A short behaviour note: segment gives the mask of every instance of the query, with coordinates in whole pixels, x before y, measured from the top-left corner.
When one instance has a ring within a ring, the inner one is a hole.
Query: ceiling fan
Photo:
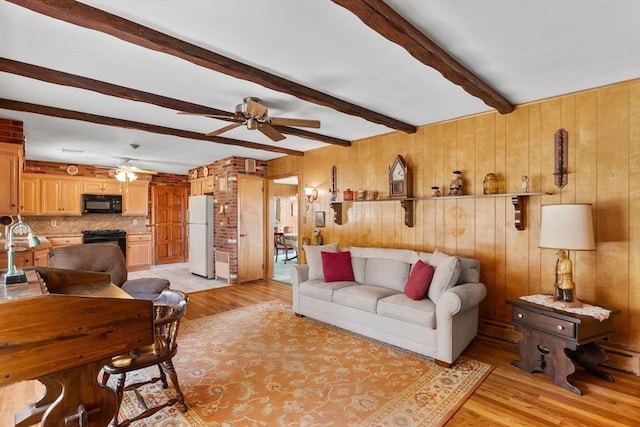
[[[242,103],[235,106],[235,115],[217,115],[182,112],[179,114],[184,114],[199,115],[234,122],[234,123],[208,133],[207,136],[216,136],[245,124],[248,130],[252,130],[256,129],[274,141],[279,141],[286,138],[283,134],[273,127],[275,125],[303,127],[320,128],[320,120],[268,117],[268,107],[263,103],[261,99],[254,97],[245,97]]]
[[[121,158],[121,160],[117,167],[95,166],[96,168],[107,169],[108,176],[116,179],[122,182],[133,181],[137,179],[137,174],[143,174],[156,175],[158,172],[154,170],[141,169],[137,167],[130,164],[131,158]]]

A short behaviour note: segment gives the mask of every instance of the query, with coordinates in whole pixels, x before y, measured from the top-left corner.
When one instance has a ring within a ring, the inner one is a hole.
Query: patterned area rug
[[[174,361],[189,409],[184,415],[173,406],[133,425],[140,427],[160,426],[167,427],[202,426],[212,427],[269,426],[436,426],[444,424],[492,371],[493,366],[461,357],[451,369],[440,368],[429,359],[305,318],[294,317],[290,305],[280,302],[271,302],[186,322],[181,325],[178,355]],[[145,398],[164,399],[164,393],[172,394],[172,388],[165,390],[156,386],[148,386],[144,392]],[[131,395],[126,397],[120,410],[130,414],[140,411]],[[138,375],[142,376],[150,374],[142,370]]]

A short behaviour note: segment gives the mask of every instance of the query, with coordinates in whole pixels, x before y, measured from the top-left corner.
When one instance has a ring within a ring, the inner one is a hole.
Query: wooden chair
[[[277,262],[280,251],[284,251],[285,258],[284,259],[284,264],[288,261],[296,258],[297,254],[295,254],[293,246],[286,241],[284,233],[274,233],[275,260]],[[289,259],[289,251],[294,252],[294,256]]]
[[[150,416],[163,408],[177,404],[180,411],[186,412],[187,408],[182,391],[179,386],[178,379],[172,360],[177,353],[177,338],[180,321],[185,314],[188,297],[185,293],[175,290],[164,290],[157,299],[153,301],[154,311],[154,344],[115,357],[103,367],[102,385],[106,386],[111,375],[117,375],[116,391],[118,408],[120,407],[125,391],[133,390],[144,411],[133,418],[118,422],[118,410],[110,426],[127,426],[136,421]],[[168,400],[160,405],[149,408],[143,397],[137,389],[145,385],[161,381],[164,389],[168,388],[167,373],[175,390],[175,397]],[[159,375],[146,381],[125,385],[127,373],[154,365],[158,367]]]

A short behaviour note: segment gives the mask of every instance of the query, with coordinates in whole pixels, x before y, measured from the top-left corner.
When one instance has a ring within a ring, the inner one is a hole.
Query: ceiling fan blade
[[[272,140],[275,141],[279,141],[285,139],[285,136],[277,130],[268,124],[264,123],[260,123],[257,129]]]
[[[125,165],[123,165],[113,169],[126,172],[130,172],[144,174],[148,174],[155,175],[159,172],[152,170],[140,169],[140,168],[133,166]]]
[[[244,123],[240,122],[236,122],[213,131],[206,134],[208,136],[216,136],[240,126]]]
[[[234,115],[224,115],[206,114],[200,113],[182,112],[178,112],[178,114],[185,115],[192,115],[206,117],[212,118],[229,121],[243,120],[244,119],[239,119]]]
[[[319,120],[300,119],[288,118],[283,118],[270,118],[269,120],[270,124],[275,125],[292,126],[301,127],[320,128],[321,124]]]
[[[268,111],[267,106],[261,103],[255,101],[250,98],[245,98],[246,107],[245,112],[254,118],[261,119],[266,119]]]

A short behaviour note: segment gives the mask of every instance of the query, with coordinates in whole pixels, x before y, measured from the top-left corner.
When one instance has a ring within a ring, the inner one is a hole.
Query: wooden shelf
[[[510,197],[515,210],[514,215],[514,223],[517,230],[525,230],[526,206],[526,199],[531,196],[538,196],[549,195],[552,193],[542,192],[523,192],[519,193],[505,193],[485,195],[476,195],[444,196],[438,197],[408,198],[387,198],[371,200],[360,200],[338,201],[330,202],[330,206],[334,213],[333,219],[334,223],[340,225],[344,224],[343,208],[343,204],[354,203],[400,202],[405,211],[405,217],[404,222],[407,227],[414,227],[415,207],[415,201],[420,200],[436,201],[441,200],[455,200],[468,199],[487,198]]]

